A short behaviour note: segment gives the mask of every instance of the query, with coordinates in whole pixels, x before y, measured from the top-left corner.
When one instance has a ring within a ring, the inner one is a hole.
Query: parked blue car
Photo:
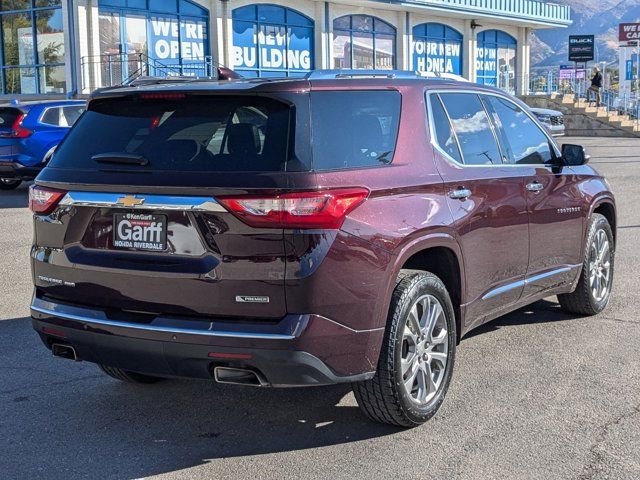
[[[59,100],[51,101],[18,102],[0,105],[0,190],[9,190],[18,187],[23,180],[34,179],[50,159],[55,149],[71,127],[86,108],[86,102],[79,100]]]

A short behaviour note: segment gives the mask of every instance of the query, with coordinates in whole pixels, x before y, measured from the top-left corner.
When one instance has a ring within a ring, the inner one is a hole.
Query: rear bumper
[[[5,178],[20,178],[26,180],[34,179],[39,174],[43,167],[41,166],[25,166],[18,162],[0,159],[0,177]]]
[[[33,326],[48,347],[54,342],[74,346],[79,359],[152,375],[213,379],[213,367],[222,366],[251,369],[260,373],[269,386],[298,386],[321,385],[366,380],[374,375],[383,333],[382,329],[356,331],[318,315],[288,315],[278,322],[241,322],[237,320],[197,320],[186,318],[157,317],[147,324],[119,319],[110,319],[104,311],[58,303],[35,297],[31,307]]]

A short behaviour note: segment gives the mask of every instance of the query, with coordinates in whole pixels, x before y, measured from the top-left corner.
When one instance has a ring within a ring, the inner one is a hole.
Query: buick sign
[[[594,35],[573,35],[569,37],[568,57],[569,61],[578,62],[585,62],[592,61],[594,57],[595,40]]]

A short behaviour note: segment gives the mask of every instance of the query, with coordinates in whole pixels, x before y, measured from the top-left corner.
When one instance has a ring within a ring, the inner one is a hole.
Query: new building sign
[[[568,60],[574,62],[588,62],[594,60],[595,40],[594,35],[573,35],[569,37],[569,49]]]

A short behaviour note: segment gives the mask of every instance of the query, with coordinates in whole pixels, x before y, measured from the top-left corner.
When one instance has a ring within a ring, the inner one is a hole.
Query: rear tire
[[[22,182],[22,180],[20,179],[8,178],[0,178],[0,190],[13,190],[17,188]]]
[[[595,315],[603,311],[609,302],[614,272],[615,247],[613,234],[609,223],[603,215],[594,213],[591,218],[585,249],[582,269],[576,289],[571,293],[558,295],[558,299],[562,308],[570,313],[585,315]]]
[[[105,365],[99,365],[100,369],[109,376],[116,379],[127,383],[140,384],[152,384],[163,380],[163,378],[151,376],[134,372],[128,371]]]
[[[354,394],[361,409],[366,416],[374,421],[407,428],[415,427],[424,423],[434,415],[444,400],[452,376],[456,347],[456,321],[449,294],[441,280],[433,274],[424,272],[412,272],[402,278],[394,290],[388,316],[388,320],[376,373],[373,379],[354,384]]]

